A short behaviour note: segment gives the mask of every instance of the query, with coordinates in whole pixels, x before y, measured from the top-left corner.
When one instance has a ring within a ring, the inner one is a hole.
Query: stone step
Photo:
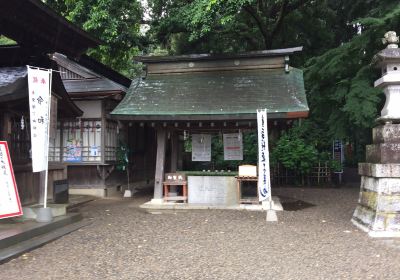
[[[52,222],[44,223],[39,223],[35,221],[31,220],[25,221],[21,221],[11,226],[6,224],[2,224],[0,228],[0,250],[30,239],[40,235],[46,234],[50,232],[63,227],[74,223],[82,220],[82,215],[79,213],[69,213],[64,216],[55,217]]]
[[[0,264],[8,261],[23,254],[23,253],[27,252],[44,245],[63,236],[81,228],[90,224],[89,221],[84,220],[82,221],[76,222],[62,227],[54,230],[45,234],[40,235],[18,243],[8,247],[0,249]]]

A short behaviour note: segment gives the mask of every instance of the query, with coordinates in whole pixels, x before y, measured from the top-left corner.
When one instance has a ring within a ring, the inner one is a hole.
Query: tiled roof
[[[192,119],[197,116],[200,120],[203,116],[220,116],[219,118],[231,119],[243,115],[250,115],[255,118],[257,109],[267,108],[269,117],[281,117],[282,113],[295,112],[308,112],[309,108],[307,104],[302,71],[291,67],[289,73],[285,73],[284,68],[270,70],[264,69],[246,70],[198,72],[175,74],[156,74],[150,75],[138,83],[134,81],[125,97],[111,114],[123,118],[142,119],[150,118],[159,120],[190,117]]]
[[[21,78],[24,78],[27,74],[27,68],[25,67],[4,67],[0,68],[0,87],[3,87],[9,85],[13,83],[17,80]]]
[[[59,67],[65,88],[71,96],[76,93],[90,95],[95,95],[102,92],[126,92],[127,88],[124,86],[98,73],[91,69],[89,69],[59,53],[53,53],[52,58],[59,66]]]
[[[26,81],[27,71],[26,65],[25,67],[4,67],[0,68],[0,101],[5,100],[12,100],[20,98],[25,95],[25,91],[27,91],[27,85]]]

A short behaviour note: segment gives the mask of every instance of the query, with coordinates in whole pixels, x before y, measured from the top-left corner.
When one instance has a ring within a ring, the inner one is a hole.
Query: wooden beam
[[[156,165],[155,175],[154,192],[154,199],[162,199],[163,197],[163,189],[164,171],[165,163],[166,147],[166,143],[167,133],[165,128],[161,127],[160,126],[157,130],[157,144]]]

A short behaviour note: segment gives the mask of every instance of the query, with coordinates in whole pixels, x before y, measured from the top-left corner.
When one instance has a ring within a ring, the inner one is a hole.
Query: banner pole
[[[50,126],[50,122],[51,114],[50,116],[51,110],[51,97],[52,79],[52,69],[48,70],[49,74],[49,89],[50,87],[49,93],[48,104],[47,131],[45,151],[46,164],[45,177],[44,197],[44,208],[48,207],[47,206],[47,198],[48,190],[47,192],[48,186],[48,179],[49,159],[49,148]]]

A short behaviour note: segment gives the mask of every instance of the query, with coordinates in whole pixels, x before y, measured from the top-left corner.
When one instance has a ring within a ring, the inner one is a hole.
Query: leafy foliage
[[[271,153],[271,165],[276,165],[279,163],[288,169],[294,171],[300,175],[304,175],[310,172],[312,167],[318,162],[318,152],[314,145],[306,142],[306,141],[302,135],[304,132],[303,128],[295,127],[282,135],[277,142]]]
[[[136,0],[129,1],[125,0],[47,0],[46,3],[68,19],[84,29],[95,37],[102,40],[103,44],[95,49],[89,50],[89,55],[103,63],[124,74],[131,78],[135,73],[136,67],[133,63],[133,56],[140,54],[140,49],[144,49],[145,39],[140,32],[140,25],[142,21],[143,13],[142,7],[140,1]]]
[[[305,64],[305,80],[311,112],[311,121],[319,127],[330,139],[344,139],[355,146],[356,154],[356,162],[363,159],[365,143],[370,142],[370,129],[374,124],[378,114],[378,110],[383,104],[383,94],[373,87],[373,82],[381,74],[370,65],[373,55],[383,48],[380,38],[387,30],[399,30],[400,4],[389,1],[369,1],[376,8],[366,11],[363,18],[352,18],[353,9],[347,15],[359,30],[358,34],[353,30],[353,37],[345,36],[341,38],[349,38],[349,40],[317,57],[312,58]],[[356,7],[362,5],[357,0]]]
[[[217,0],[171,1],[151,0],[149,2],[152,12],[151,34],[155,39],[163,44],[171,53],[204,52],[233,52],[274,48],[297,45],[309,46],[314,51],[318,52],[330,46],[334,38],[332,34],[320,31],[329,27],[329,23],[335,18],[335,14],[326,1],[294,0],[279,0],[275,1],[265,0]]]
[[[0,46],[3,45],[12,45],[16,44],[16,42],[4,36],[0,35]]]

